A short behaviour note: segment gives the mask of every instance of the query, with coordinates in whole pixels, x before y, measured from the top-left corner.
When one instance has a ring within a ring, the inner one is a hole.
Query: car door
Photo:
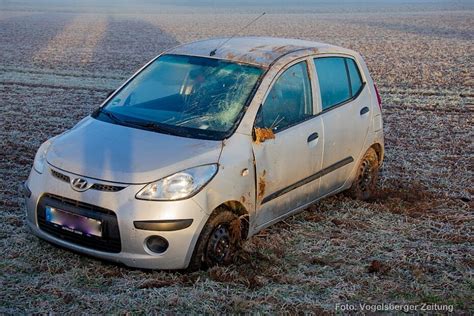
[[[311,201],[316,197],[319,186],[319,179],[310,179],[311,175],[320,169],[322,161],[323,139],[323,131],[320,117],[314,117],[313,93],[314,87],[314,81],[310,80],[310,74],[313,75],[314,69],[308,67],[308,60],[303,60],[286,66],[273,82],[257,114],[254,131],[255,140],[253,145],[256,173],[257,205],[256,228],[269,224],[288,214],[288,212]]]
[[[314,59],[321,100],[321,117],[323,121],[325,138],[322,171],[320,190],[320,197],[341,189],[358,161],[367,138],[370,121],[370,95],[359,70],[356,61],[352,58],[341,56],[325,56]]]

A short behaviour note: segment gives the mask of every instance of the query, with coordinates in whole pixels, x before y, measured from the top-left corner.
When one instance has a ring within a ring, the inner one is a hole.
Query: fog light
[[[169,245],[168,241],[162,237],[158,236],[151,236],[146,240],[146,244],[149,250],[153,252],[158,254],[162,253],[166,251]]]

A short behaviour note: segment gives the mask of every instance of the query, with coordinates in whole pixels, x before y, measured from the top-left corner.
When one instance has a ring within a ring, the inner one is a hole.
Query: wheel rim
[[[369,161],[368,160],[364,160],[361,165],[358,180],[358,185],[360,189],[362,192],[366,192],[370,190],[370,188],[373,178],[373,174],[371,165]]]
[[[210,260],[216,263],[224,263],[230,252],[230,234],[229,230],[228,225],[220,224],[214,230],[211,235],[209,240],[208,247],[207,255]]]

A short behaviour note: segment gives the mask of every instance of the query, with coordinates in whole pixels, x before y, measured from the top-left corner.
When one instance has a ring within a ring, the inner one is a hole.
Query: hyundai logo
[[[76,178],[72,180],[71,185],[74,190],[79,191],[84,191],[88,189],[88,182],[86,179],[80,178]]]

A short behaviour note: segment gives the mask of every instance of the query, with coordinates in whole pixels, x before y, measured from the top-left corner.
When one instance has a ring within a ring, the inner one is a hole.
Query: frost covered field
[[[303,5],[289,8],[243,6],[199,7],[165,5],[150,7],[141,4],[131,8],[109,1],[93,5],[91,1],[73,7],[57,0],[48,5],[41,2],[19,2],[0,1],[0,271],[0,313],[65,312],[115,313],[136,312],[304,312],[334,312],[336,304],[380,303],[407,304],[451,304],[457,313],[473,313],[474,289],[473,136],[474,88],[474,6],[466,2],[438,2],[400,5],[333,6]],[[264,10],[268,14],[241,34],[291,37],[322,41],[354,49],[362,53],[382,94],[386,141],[386,156],[380,179],[378,195],[370,202],[355,201],[340,195],[325,200],[250,239],[234,265],[190,274],[137,270],[106,263],[57,248],[32,236],[26,226],[17,187],[28,175],[37,148],[44,140],[69,128],[99,105],[108,93],[147,61],[164,49],[183,42],[215,36],[229,35]]]

